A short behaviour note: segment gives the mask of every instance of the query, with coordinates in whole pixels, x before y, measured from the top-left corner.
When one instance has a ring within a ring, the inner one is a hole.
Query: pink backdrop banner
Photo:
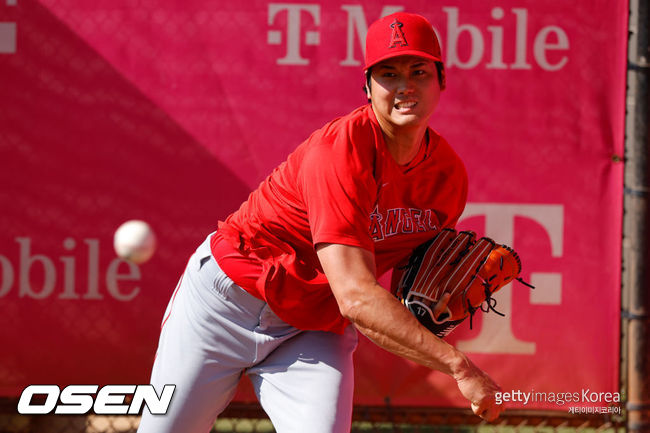
[[[366,102],[362,89],[363,41],[369,22],[400,9],[426,15],[440,36],[447,69],[447,88],[431,124],[450,142],[465,161],[470,177],[469,204],[459,226],[515,247],[523,259],[523,277],[538,287],[533,291],[516,282],[497,295],[497,309],[507,316],[479,315],[446,339],[463,350],[514,396],[530,393],[529,399],[508,403],[513,407],[556,409],[603,405],[604,393],[618,391],[623,145],[627,1],[402,1],[389,6],[373,1],[288,3],[149,0],[18,0],[0,5],[0,185],[0,395],[17,396],[28,384],[146,383],[165,305],[191,252],[287,154],[316,128]],[[385,353],[363,338],[357,353],[356,404],[433,406],[467,406],[451,379]],[[112,248],[112,234],[121,223],[135,217],[151,223],[160,243],[152,260],[138,267],[118,259]],[[253,400],[249,383],[244,382],[237,399]]]

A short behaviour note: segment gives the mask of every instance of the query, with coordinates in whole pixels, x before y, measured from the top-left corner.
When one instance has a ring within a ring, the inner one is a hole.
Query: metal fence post
[[[648,35],[650,24],[649,4],[647,0],[630,0],[626,119],[624,212],[623,223],[623,300],[622,307],[624,350],[623,355],[627,362],[626,369],[621,373],[627,385],[627,430],[635,433],[650,432],[650,278],[650,238],[649,221],[650,217],[649,194],[650,187],[649,166],[650,141],[648,131],[649,112],[650,58],[650,45]]]

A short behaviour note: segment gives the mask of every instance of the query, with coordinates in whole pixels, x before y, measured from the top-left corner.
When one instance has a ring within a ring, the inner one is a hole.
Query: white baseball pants
[[[259,400],[278,433],[346,433],[350,431],[353,393],[353,367],[352,356],[357,344],[357,330],[350,324],[343,335],[318,331],[301,331],[280,320],[264,302],[254,297],[238,286],[220,269],[210,250],[209,237],[192,256],[165,312],[151,381],[159,394],[165,384],[175,384],[176,388],[167,415],[151,415],[145,406],[138,433],[188,432],[204,433],[210,430],[217,417],[233,398],[242,373],[249,376]]]

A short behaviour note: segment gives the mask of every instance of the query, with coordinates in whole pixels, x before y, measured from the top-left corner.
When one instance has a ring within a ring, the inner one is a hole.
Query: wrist
[[[457,381],[462,379],[468,376],[472,368],[471,362],[467,356],[461,352],[456,350],[448,363],[448,367],[450,371],[449,375]]]

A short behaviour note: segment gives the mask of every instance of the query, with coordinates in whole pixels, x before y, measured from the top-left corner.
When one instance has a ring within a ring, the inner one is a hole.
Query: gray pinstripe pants
[[[248,374],[261,404],[279,433],[346,433],[350,431],[353,389],[353,369],[352,356],[357,344],[357,333],[353,326],[349,326],[343,335],[318,331],[301,331],[285,323],[274,314],[265,302],[254,297],[238,286],[221,270],[211,254],[208,237],[192,256],[165,312],[160,338],[152,373],[151,382],[160,394],[164,384],[175,384],[176,388],[168,413],[164,415],[151,415],[145,406],[138,433],[188,432],[206,433],[233,397],[242,374]]]

